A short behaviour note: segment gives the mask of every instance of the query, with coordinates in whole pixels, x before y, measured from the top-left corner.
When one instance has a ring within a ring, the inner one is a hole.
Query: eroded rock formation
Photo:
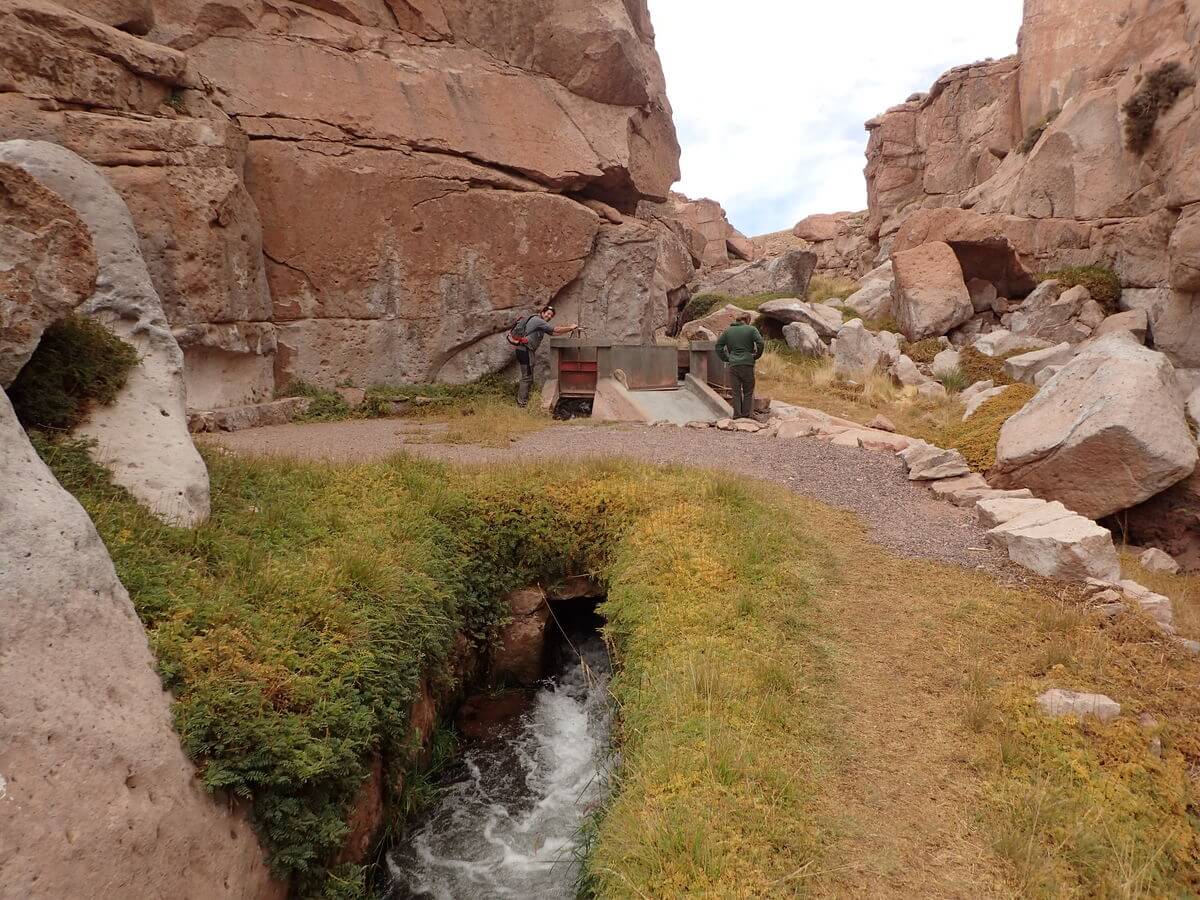
[[[186,528],[204,521],[209,515],[209,481],[206,467],[196,450],[188,430],[182,354],[172,333],[146,267],[129,209],[97,169],[66,148],[46,142],[18,140],[0,143],[0,162],[21,168],[68,203],[87,227],[97,264],[96,290],[80,308],[81,313],[99,321],[138,351],[139,360],[114,403],[93,408],[76,433],[95,441],[93,456],[112,471],[113,479],[165,521]]]
[[[1200,367],[1200,307],[1195,301],[1200,282],[1194,277],[1199,230],[1194,225],[1200,209],[1200,118],[1196,91],[1185,84],[1200,72],[1200,8],[1180,0],[1093,0],[1084,4],[1059,0],[1028,0],[1017,57],[962,67],[945,74],[931,90],[869,122],[868,178],[871,235],[883,250],[914,245],[910,224],[923,215],[920,241],[948,241],[963,228],[962,208],[979,215],[969,228],[1007,241],[1031,272],[1095,263],[1115,269],[1125,288],[1122,304],[1148,313],[1151,341],[1179,367]],[[1163,65],[1177,64],[1184,84],[1176,101],[1154,121],[1146,149],[1131,149],[1127,140],[1125,102]],[[947,214],[930,218],[929,209]]]
[[[16,898],[63,898],[85,891],[99,897],[241,898],[247,900],[285,896],[284,888],[271,880],[254,834],[244,819],[204,793],[172,727],[169,696],[160,684],[140,621],[88,516],[41,462],[16,420],[6,394],[0,390],[0,566],[0,682],[5,686],[0,704],[0,788],[5,838],[0,844],[0,895]]]
[[[221,406],[266,399],[278,385],[297,378],[330,384],[469,379],[509,363],[497,338],[521,312],[555,299],[594,330],[616,326],[619,339],[651,340],[692,274],[679,230],[644,212],[640,230],[635,219],[641,205],[665,205],[678,172],[678,149],[645,0],[361,1],[221,0],[200,5],[180,0],[0,0],[0,138],[50,139],[97,163],[131,208],[151,276],[184,349],[192,405]],[[589,266],[616,280],[602,296],[587,295],[575,284]]]

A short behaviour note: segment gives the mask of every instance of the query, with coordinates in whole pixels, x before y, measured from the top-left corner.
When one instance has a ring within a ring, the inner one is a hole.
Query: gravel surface
[[[984,530],[975,525],[973,513],[933,499],[926,488],[908,482],[902,462],[890,453],[840,447],[814,439],[777,439],[764,436],[670,427],[558,425],[527,436],[505,449],[429,443],[443,427],[387,419],[276,426],[201,438],[202,442],[240,453],[270,455],[297,459],[364,462],[382,459],[401,451],[448,462],[474,465],[520,461],[625,457],[647,462],[681,464],[740,474],[778,484],[794,492],[859,514],[879,544],[904,556],[950,562],[1020,578],[1004,556],[988,548]]]

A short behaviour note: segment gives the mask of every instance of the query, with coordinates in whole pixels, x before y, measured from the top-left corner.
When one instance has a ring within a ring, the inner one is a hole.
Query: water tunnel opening
[[[523,613],[522,599],[514,602],[514,619],[497,649],[486,684],[466,697],[455,717],[458,753],[438,779],[432,802],[387,856],[390,900],[423,897],[523,896],[545,898],[575,898],[584,848],[584,827],[606,799],[614,758],[611,742],[614,715],[607,688],[613,669],[601,632],[604,620],[597,610],[603,598],[581,588],[544,598],[538,607]],[[536,655],[537,673],[527,666]]]

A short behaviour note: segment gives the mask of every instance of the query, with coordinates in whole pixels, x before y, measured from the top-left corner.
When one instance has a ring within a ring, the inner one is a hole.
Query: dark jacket
[[[765,351],[765,341],[758,329],[750,324],[735,322],[722,334],[717,343],[716,349],[719,356],[728,366],[753,366]]]

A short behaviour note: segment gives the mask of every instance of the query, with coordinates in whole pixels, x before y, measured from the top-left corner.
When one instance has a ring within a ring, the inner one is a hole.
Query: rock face
[[[99,462],[112,470],[112,477],[165,522],[188,528],[205,520],[210,512],[208,472],[188,433],[182,353],[171,332],[145,264],[127,206],[95,167],[59,145],[19,140],[0,144],[0,162],[18,166],[58,195],[77,212],[91,236],[99,271],[96,290],[80,312],[101,322],[138,351],[140,360],[113,404],[94,408],[77,432],[97,442],[93,452]]]
[[[751,261],[755,255],[753,245],[729,223],[724,209],[717,201],[706,198],[693,200],[682,194],[672,192],[665,211],[659,215],[665,215],[687,249],[697,269],[726,268],[736,259]]]
[[[6,837],[0,847],[5,896],[49,899],[75,895],[83,883],[98,896],[123,897],[283,898],[285,887],[272,882],[253,833],[246,822],[203,792],[171,726],[170,699],[158,680],[143,629],[87,514],[58,484],[34,452],[0,390],[0,481],[7,487],[0,499],[0,606],[0,678],[4,685],[4,740],[0,745],[0,766]]]
[[[1028,487],[1038,496],[1059,501],[1081,514],[1095,519],[1135,506],[1188,477],[1197,465],[1197,445],[1189,429],[1170,363],[1163,355],[1140,346],[1126,336],[1107,337],[1090,346],[1045,385],[1038,395],[1003,426],[998,446],[994,482],[1003,487]]]
[[[949,245],[942,243],[930,243],[896,254],[893,258],[895,281],[893,297],[893,313],[905,337],[912,341],[943,335],[972,318],[974,310],[958,259]]]
[[[917,242],[942,241],[955,245],[959,224],[971,220],[1008,244],[1029,272],[1047,272],[1073,266],[1098,265],[1115,269],[1125,289],[1124,308],[1146,310],[1152,343],[1178,366],[1200,366],[1200,276],[1200,167],[1200,103],[1195,89],[1184,90],[1172,107],[1159,115],[1144,153],[1127,147],[1122,107],[1155,68],[1175,62],[1194,76],[1200,68],[1196,38],[1200,12],[1193,3],[1114,0],[1028,0],[1016,58],[961,67],[942,76],[930,91],[869,121],[868,176],[871,239],[884,251],[915,246],[905,234],[918,219],[927,222]],[[1020,298],[1032,288],[1010,292],[992,277],[1002,298]],[[977,275],[963,262],[968,279]]]
[[[261,401],[286,381],[462,380],[512,363],[499,338],[518,316],[549,300],[575,304],[594,331],[612,325],[645,341],[682,301],[692,270],[687,228],[671,219],[667,193],[678,176],[678,149],[645,0],[402,3],[366,0],[338,3],[148,0],[75,0],[62,6],[40,0],[1,0],[0,47],[6,93],[0,94],[0,138],[54,140],[99,166],[131,209],[148,267],[172,327],[184,331],[189,390],[208,408]],[[593,287],[603,272],[607,289],[598,296],[567,293],[588,266]],[[750,251],[734,232],[725,249]]]
[[[754,237],[753,242],[757,257],[777,256],[792,250],[804,250],[814,253],[817,258],[814,273],[825,277],[848,279],[857,279],[873,267],[876,252],[867,234],[867,211],[820,214],[807,217],[790,230]]]
[[[33,353],[46,327],[70,314],[93,294],[96,278],[96,256],[86,227],[71,207],[21,169],[8,165],[0,165],[0,387],[8,387]]]
[[[816,263],[815,255],[806,251],[794,250],[777,257],[762,260],[730,269],[708,273],[694,290],[696,294],[717,293],[734,297],[749,296],[766,293],[780,293],[799,298],[805,297]]]

